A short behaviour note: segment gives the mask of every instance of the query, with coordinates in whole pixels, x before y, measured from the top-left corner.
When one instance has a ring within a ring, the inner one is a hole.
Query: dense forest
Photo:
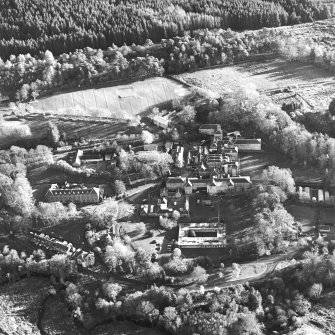
[[[150,39],[143,45],[135,45],[118,47],[114,44],[106,50],[88,48],[80,49],[73,52],[56,57],[49,51],[44,52],[41,56],[34,57],[29,54],[16,56],[12,55],[5,63],[0,61],[0,67],[1,71],[0,84],[4,90],[13,98],[23,101],[28,99],[35,98],[44,92],[57,87],[67,88],[89,86],[101,82],[129,79],[138,79],[155,76],[159,76],[165,73],[178,73],[193,69],[216,65],[233,63],[247,58],[251,55],[270,53],[276,50],[276,44],[271,30],[250,31],[240,33],[229,30],[220,29],[211,31],[207,30],[194,32],[193,37],[187,35],[170,39],[163,39],[160,43],[154,44]]]
[[[50,50],[53,54],[58,55],[87,47],[104,49],[113,44],[120,46],[124,44],[144,44],[148,38],[157,43],[161,40],[183,35],[188,31],[192,32],[198,29],[230,28],[234,30],[257,29],[264,27],[274,27],[282,25],[289,25],[323,19],[330,17],[331,8],[327,7],[323,1],[305,0],[224,0],[209,1],[205,0],[108,0],[104,1],[82,0],[46,0],[42,2],[38,0],[0,0],[0,55],[5,61],[12,54],[16,55],[29,53],[35,55],[42,51]]]

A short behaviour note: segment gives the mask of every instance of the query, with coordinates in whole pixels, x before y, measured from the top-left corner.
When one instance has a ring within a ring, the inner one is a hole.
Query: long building
[[[197,191],[206,191],[208,194],[213,195],[220,193],[246,191],[251,187],[252,183],[249,176],[235,176],[237,177],[217,178],[214,177],[209,179],[193,178],[171,177],[166,179],[166,187],[167,191],[175,191],[179,190],[185,192],[186,195],[189,195]]]
[[[182,223],[184,224],[179,224],[178,247],[181,248],[224,248],[226,241],[226,237],[225,228],[215,223],[192,223],[186,224]]]
[[[45,196],[47,202],[76,203],[83,204],[94,203],[98,203],[102,197],[101,192],[100,194],[100,189],[95,187],[87,188],[84,187],[82,188],[78,186],[73,188],[59,188],[57,184],[52,184]]]

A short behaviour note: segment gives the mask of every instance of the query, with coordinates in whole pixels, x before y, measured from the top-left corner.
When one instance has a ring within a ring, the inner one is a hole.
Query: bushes
[[[66,279],[75,276],[77,273],[77,268],[76,264],[74,260],[70,260],[67,255],[61,254],[56,254],[50,259],[45,258],[45,255],[43,251],[39,249],[34,251],[31,255],[28,256],[23,253],[19,255],[15,249],[9,249],[8,247],[4,247],[3,251],[0,255],[0,268],[4,269],[11,272],[12,271],[17,270],[18,266],[23,266],[23,272],[34,273],[46,275],[53,275],[58,278]]]
[[[52,169],[54,169],[65,173],[71,175],[81,175],[85,173],[81,170],[73,167],[65,161],[63,160],[58,160],[58,161],[54,163],[49,166]]]
[[[58,223],[62,220],[70,218],[72,216],[77,215],[77,211],[76,206],[72,203],[69,204],[68,207],[64,206],[62,203],[58,202],[46,203],[40,202],[36,208],[36,212],[34,213],[36,218],[37,219],[41,219],[45,224],[45,222],[49,225],[54,225]]]
[[[323,289],[323,287],[322,283],[315,283],[309,288],[307,293],[309,298],[313,301],[317,301],[319,299]]]
[[[176,220],[168,218],[168,217],[163,216],[159,216],[159,222],[161,227],[165,229],[170,230],[178,226],[178,224]]]

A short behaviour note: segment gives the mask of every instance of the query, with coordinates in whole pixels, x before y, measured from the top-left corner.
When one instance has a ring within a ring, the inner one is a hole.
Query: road
[[[238,264],[250,264],[248,265],[257,264],[262,264],[262,263],[267,265],[266,271],[258,275],[256,275],[250,278],[238,279],[230,281],[225,281],[224,279],[214,284],[209,283],[207,284],[195,284],[191,286],[185,288],[191,291],[199,290],[200,285],[204,286],[205,291],[210,291],[216,288],[222,288],[236,285],[241,284],[246,284],[247,282],[251,283],[257,281],[262,280],[272,274],[279,263],[286,260],[290,260],[294,258],[298,251],[298,248],[291,248],[286,254],[272,255],[266,258],[261,259],[257,261],[242,263]]]

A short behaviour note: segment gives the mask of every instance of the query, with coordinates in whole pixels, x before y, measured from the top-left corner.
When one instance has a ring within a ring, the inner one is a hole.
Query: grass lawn
[[[241,175],[247,175],[251,176],[251,179],[260,179],[263,170],[268,168],[269,166],[273,165],[277,166],[281,168],[287,168],[291,169],[293,176],[295,180],[301,180],[307,182],[320,182],[320,170],[309,167],[306,168],[300,165],[296,165],[288,158],[284,155],[274,150],[263,143],[262,147],[263,151],[262,152],[248,153],[240,153],[240,161]]]
[[[320,222],[324,224],[335,224],[335,208],[322,208],[320,211]]]
[[[308,204],[297,205],[295,204],[289,204],[286,208],[289,213],[294,217],[294,219],[302,224],[302,231],[305,232],[309,232],[313,230],[316,223],[317,208],[315,207],[308,206]]]
[[[45,278],[40,278],[33,277],[25,279],[16,282],[4,285],[0,287],[0,333],[10,335],[33,334],[40,334],[37,327],[38,311],[41,303],[46,294],[50,284],[49,280]]]
[[[50,233],[62,238],[76,246],[82,245],[84,243],[84,239],[85,225],[87,222],[80,218],[77,218],[64,223],[42,229],[44,233],[50,234]]]
[[[119,118],[125,118],[146,112],[156,105],[164,103],[177,98],[181,98],[191,93],[186,86],[169,79],[157,77],[135,82],[127,85],[122,85],[82,90],[54,95],[31,103],[35,111],[38,111],[57,114],[72,115],[79,116],[77,115],[99,116]]]
[[[234,196],[236,197],[224,198],[220,200],[219,216],[223,221],[226,225],[228,235],[244,229],[250,225],[251,221],[250,212],[251,214],[251,209],[249,200],[243,196]],[[197,201],[203,197],[201,194],[195,194],[190,197],[190,215],[189,222],[217,222],[218,218],[218,201],[216,197],[212,197],[212,206],[205,206]]]

